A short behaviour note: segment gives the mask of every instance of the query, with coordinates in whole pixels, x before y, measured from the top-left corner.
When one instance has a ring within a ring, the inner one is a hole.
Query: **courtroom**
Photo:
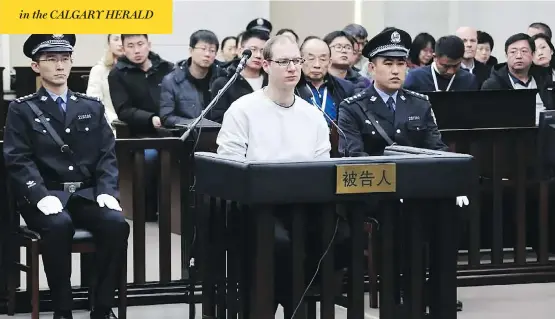
[[[173,1],[172,34],[85,34],[71,28],[64,34],[0,34],[0,141],[2,145],[0,195],[0,318],[106,319],[149,318],[266,319],[496,319],[517,318],[552,319],[555,296],[555,52],[552,36],[554,2],[529,2],[525,11],[519,2],[479,1]],[[155,7],[116,5],[110,10],[44,10],[51,20],[96,20],[94,24],[126,19],[153,23],[163,15]]]

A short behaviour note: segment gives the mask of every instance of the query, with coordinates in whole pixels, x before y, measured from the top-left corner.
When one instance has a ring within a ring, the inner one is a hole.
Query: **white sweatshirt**
[[[244,160],[259,161],[310,161],[316,159],[326,159],[330,157],[331,146],[330,141],[330,132],[325,119],[318,109],[301,98],[296,96],[294,105],[289,108],[280,107],[271,100],[264,93],[262,88],[250,94],[244,96],[233,102],[224,115],[223,122],[217,140],[219,154]]]

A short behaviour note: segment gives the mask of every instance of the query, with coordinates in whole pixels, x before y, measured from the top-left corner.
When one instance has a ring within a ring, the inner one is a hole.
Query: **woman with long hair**
[[[105,111],[107,119],[110,124],[118,118],[111,100],[108,80],[108,76],[112,68],[116,63],[118,58],[123,55],[123,48],[120,34],[109,34],[107,38],[107,44],[108,44],[105,55],[90,71],[87,90],[86,94],[91,96],[98,97],[105,107]]]
[[[409,58],[408,64],[409,68],[414,68],[429,65],[432,63],[434,50],[435,46],[435,41],[434,37],[427,33],[419,33],[414,39],[411,46],[409,53]]]

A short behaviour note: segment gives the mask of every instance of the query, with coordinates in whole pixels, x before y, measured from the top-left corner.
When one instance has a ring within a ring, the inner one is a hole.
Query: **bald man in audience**
[[[461,69],[469,72],[475,75],[478,85],[479,89],[488,78],[490,73],[490,69],[486,65],[481,63],[475,59],[476,54],[477,50],[478,40],[478,32],[476,28],[466,26],[458,28],[455,34],[462,40],[464,44],[465,50],[463,58],[461,62]]]

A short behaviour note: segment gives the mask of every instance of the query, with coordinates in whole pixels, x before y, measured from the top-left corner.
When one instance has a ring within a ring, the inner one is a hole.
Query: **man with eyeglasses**
[[[356,40],[344,31],[333,31],[325,36],[323,40],[327,43],[331,50],[331,63],[328,70],[331,75],[352,82],[355,86],[356,89],[364,89],[370,86],[371,82],[369,79],[362,76],[356,71],[351,66],[353,58]]]
[[[260,89],[267,84],[267,77],[262,67],[263,62],[262,51],[269,38],[269,33],[264,30],[254,29],[246,30],[242,35],[239,44],[238,57],[230,62],[219,66],[224,70],[224,74],[222,75],[213,82],[211,89],[212,98],[220,91],[235,72],[243,50],[248,49],[253,53],[247,62],[245,67],[241,72],[237,79],[222,96],[209,113],[207,118],[218,123],[222,122],[224,114],[233,102],[245,95]]]
[[[320,111],[295,94],[295,87],[300,79],[303,60],[296,42],[286,35],[280,35],[269,40],[264,48],[263,55],[263,67],[268,75],[268,85],[235,101],[224,116],[223,122],[217,139],[218,153],[237,160],[260,161],[266,160],[284,162],[310,161],[330,158],[331,147],[328,126]],[[280,206],[275,215],[275,243],[274,247],[275,261],[275,308],[280,304],[284,307],[284,318],[291,318],[294,305],[291,304],[291,227],[292,213],[287,206]],[[322,253],[319,229],[319,218],[313,217],[307,230],[307,255],[305,259],[306,274],[305,278],[310,279],[313,275]],[[336,258],[335,266],[339,269],[344,266],[343,262],[350,259],[343,254],[348,251],[346,239],[348,235],[345,222],[339,221],[338,232],[334,241],[336,253],[341,256]],[[319,216],[316,212],[310,216]]]
[[[301,78],[295,90],[296,94],[315,106],[321,109],[326,115],[326,121],[337,121],[337,108],[343,99],[354,95],[354,85],[350,82],[346,80],[338,78],[328,73],[328,68],[330,63],[331,49],[324,41],[317,37],[313,37],[306,40],[302,43],[300,49],[304,62],[302,66],[302,73]]]
[[[190,39],[189,50],[190,58],[179,62],[174,70],[164,77],[161,84],[160,111],[160,115],[162,122],[165,127],[175,127],[176,124],[184,123],[188,120],[198,117],[211,99],[210,86],[221,74],[220,68],[214,63],[219,47],[219,42],[217,37],[212,31],[206,30],[198,30],[191,35]]]
[[[72,319],[71,248],[76,228],[85,229],[93,234],[96,246],[95,293],[91,319],[105,319],[116,318],[111,309],[114,301],[116,283],[121,263],[125,259],[129,227],[122,213],[119,202],[118,173],[115,151],[115,139],[111,127],[106,120],[104,107],[99,99],[69,90],[67,83],[72,65],[72,54],[76,39],[74,34],[33,34],[25,41],[23,53],[32,60],[31,69],[39,74],[42,86],[36,93],[17,99],[9,105],[4,136],[3,154],[13,196],[17,203],[17,208],[29,228],[40,235],[41,253],[53,303],[54,319]]]
[[[518,33],[508,38],[505,43],[505,50],[507,62],[495,65],[490,76],[482,85],[482,90],[501,90],[524,89],[538,89],[539,92],[536,98],[536,121],[539,121],[539,113],[547,108],[552,109],[553,105],[551,94],[548,90],[552,82],[552,73],[550,68],[538,66],[533,64],[533,54],[535,51],[535,44],[531,37],[523,33]]]

